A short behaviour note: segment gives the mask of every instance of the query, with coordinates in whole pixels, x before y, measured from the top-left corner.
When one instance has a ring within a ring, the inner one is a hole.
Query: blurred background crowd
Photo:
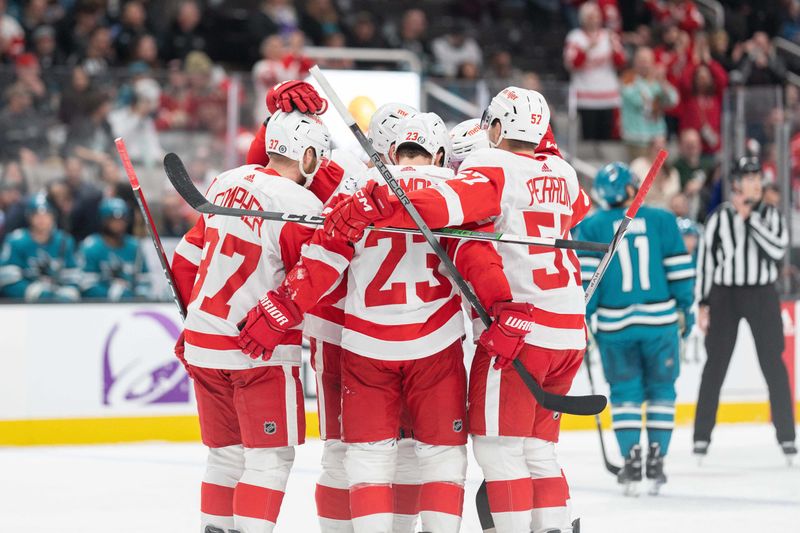
[[[800,51],[800,0],[700,0],[431,0],[423,3],[400,0],[0,0],[0,287],[0,297],[55,300],[152,298],[164,296],[147,281],[143,225],[112,140],[124,136],[134,164],[158,189],[148,189],[162,237],[181,237],[197,217],[165,183],[159,164],[165,152],[179,151],[197,181],[206,182],[219,170],[241,164],[254,131],[265,116],[264,94],[275,83],[304,76],[314,63],[337,69],[416,69],[424,81],[423,106],[454,123],[480,114],[492,94],[510,84],[542,91],[553,108],[553,125],[560,145],[590,185],[594,167],[616,159],[630,162],[635,172],[644,173],[657,150],[668,146],[672,154],[648,200],[698,224],[725,198],[727,168],[735,157],[748,153],[760,156],[768,184],[765,200],[780,206],[789,218],[800,199]],[[343,52],[374,47],[409,51],[416,61],[366,60]],[[787,258],[782,285],[786,294],[800,287],[793,253]],[[50,260],[35,260],[43,242],[50,242]],[[109,256],[129,258],[112,267]]]

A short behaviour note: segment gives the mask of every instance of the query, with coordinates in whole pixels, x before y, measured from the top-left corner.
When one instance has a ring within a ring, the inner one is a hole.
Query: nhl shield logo
[[[276,422],[272,421],[269,421],[264,423],[264,430],[267,435],[271,435],[275,434],[277,430],[277,426]]]
[[[560,418],[561,414],[560,412],[554,412],[553,414],[553,418],[554,420],[558,420]]]
[[[463,422],[461,419],[457,419],[453,421],[453,428],[454,432],[461,432],[463,428]]]

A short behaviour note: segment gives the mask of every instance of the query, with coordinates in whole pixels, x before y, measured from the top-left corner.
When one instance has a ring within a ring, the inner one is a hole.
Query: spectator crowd
[[[543,91],[544,82],[569,83],[579,113],[581,143],[615,143],[638,173],[645,172],[651,156],[664,146],[673,147],[673,158],[663,167],[650,201],[701,223],[722,199],[723,109],[726,90],[732,87],[784,86],[784,108],[766,112],[758,125],[747,130],[748,150],[760,152],[767,175],[776,176],[774,125],[785,120],[791,121],[793,166],[800,174],[800,90],[786,81],[794,65],[785,63],[771,42],[776,35],[800,44],[800,0],[724,1],[725,25],[719,28],[692,0],[487,0],[433,0],[421,8],[417,3],[362,0],[254,0],[235,2],[188,0],[0,0],[0,245],[0,295],[28,298],[101,297],[120,299],[146,294],[140,254],[130,252],[130,234],[142,236],[142,223],[112,144],[115,137],[125,137],[134,164],[155,168],[174,139],[206,138],[204,145],[191,147],[190,173],[202,182],[221,164],[230,121],[229,98],[236,94],[243,128],[235,133],[238,151],[265,116],[264,93],[277,82],[304,76],[313,63],[304,53],[306,46],[405,49],[419,57],[425,74],[470,100],[480,83],[511,84]],[[52,288],[8,289],[27,267],[9,268],[9,253],[17,254],[22,231],[28,244],[61,241],[52,253],[57,262],[47,267]],[[166,191],[155,202],[163,236],[180,236],[192,225],[194,215],[174,192]],[[394,69],[393,61],[321,60],[329,68]],[[79,279],[105,279],[106,289],[90,288]],[[246,72],[244,87],[234,84],[233,72]],[[57,278],[76,291],[54,292]]]

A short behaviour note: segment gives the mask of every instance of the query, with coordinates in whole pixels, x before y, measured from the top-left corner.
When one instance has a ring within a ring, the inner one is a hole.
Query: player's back
[[[666,211],[645,205],[641,207],[628,227],[627,231],[598,288],[590,309],[596,308],[598,334],[631,336],[638,335],[659,326],[674,327],[677,322],[677,308],[682,305],[680,293],[676,292],[675,283],[694,278],[694,264],[691,256],[687,254],[680,235],[675,216]],[[579,228],[581,239],[609,242],[624,216],[624,207],[597,212],[583,222]],[[595,269],[601,259],[597,256],[582,255],[581,260],[586,275]]]
[[[240,369],[263,365],[300,364],[301,329],[297,328],[284,345],[277,347],[269,361],[255,361],[242,353],[237,344],[239,331],[237,325],[260,298],[280,284],[285,274],[289,255],[295,260],[301,245],[293,235],[299,233],[297,224],[267,221],[259,218],[204,215],[203,254],[188,306],[185,327],[187,361],[196,366],[215,368]],[[306,214],[318,214],[322,205],[308,190],[268,169],[254,165],[247,165],[223,173],[212,183],[206,196],[214,204],[229,207]]]
[[[571,227],[583,217],[589,206],[589,200],[580,187],[574,169],[559,157],[552,155],[527,156],[496,149],[484,149],[471,154],[463,163],[459,173],[459,178],[474,172],[476,179],[482,179],[483,173],[491,173],[493,168],[502,168],[500,207],[500,214],[495,220],[495,228],[499,232],[550,238],[569,238]],[[528,344],[555,349],[580,349],[585,347],[584,315],[585,310],[578,258],[572,250],[543,247],[529,247],[507,244],[498,244],[497,249],[503,260],[504,269],[515,301],[531,302],[536,308],[534,329],[525,340]],[[482,202],[481,197],[473,201]]]
[[[450,279],[440,271],[440,261],[422,236],[374,231],[367,231],[364,237],[355,244],[355,253],[349,267],[347,296],[345,306],[345,328],[342,335],[342,346],[359,354],[380,359],[403,360],[420,358],[439,352],[454,342],[464,334],[459,295]],[[434,166],[395,166],[388,167],[405,192],[424,188],[453,177],[452,170]],[[347,185],[356,190],[372,178],[382,184],[382,179],[376,169],[372,169]]]

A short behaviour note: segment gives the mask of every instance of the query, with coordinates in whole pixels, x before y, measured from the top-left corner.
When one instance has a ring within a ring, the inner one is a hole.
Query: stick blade
[[[602,395],[568,396],[563,396],[545,392],[543,400],[541,404],[546,408],[557,412],[585,416],[589,416],[601,413],[607,406],[607,398]]]
[[[199,211],[208,201],[202,193],[197,188],[192,181],[187,171],[180,158],[174,153],[167,153],[163,162],[165,171],[170,182],[183,199],[194,209]]]

